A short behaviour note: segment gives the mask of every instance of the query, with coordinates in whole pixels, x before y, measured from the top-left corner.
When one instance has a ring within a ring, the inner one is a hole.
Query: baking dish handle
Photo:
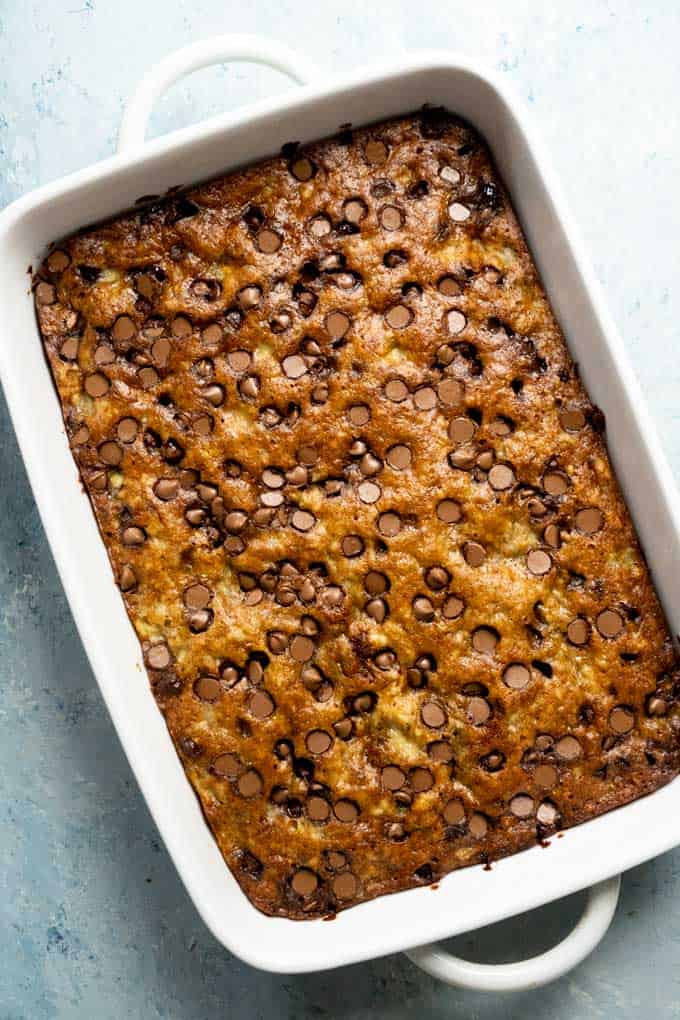
[[[412,962],[432,976],[454,986],[495,993],[528,990],[542,986],[564,975],[581,962],[597,946],[609,927],[615,912],[619,895],[621,875],[617,875],[588,889],[586,903],[582,914],[573,929],[566,938],[551,949],[530,959],[508,964],[481,964],[451,955],[437,943],[416,948],[406,954]]]
[[[210,39],[200,40],[170,53],[150,69],[141,81],[126,106],[119,131],[118,148],[119,154],[140,148],[144,143],[148,122],[156,101],[173,83],[192,72],[211,65],[235,61],[244,61],[261,64],[278,69],[303,85],[320,74],[319,69],[313,63],[280,42],[253,35],[228,34]]]

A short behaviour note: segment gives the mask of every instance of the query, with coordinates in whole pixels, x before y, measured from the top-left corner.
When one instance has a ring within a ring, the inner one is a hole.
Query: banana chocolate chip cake
[[[33,283],[39,324],[63,410],[68,437],[143,653],[152,690],[220,850],[250,901],[265,913],[293,918],[324,916],[373,897],[437,880],[452,869],[497,859],[669,782],[678,770],[680,676],[672,641],[606,452],[603,414],[588,400],[485,142],[467,124],[439,109],[419,113],[307,146],[285,145],[281,156],[150,203],[53,246]]]

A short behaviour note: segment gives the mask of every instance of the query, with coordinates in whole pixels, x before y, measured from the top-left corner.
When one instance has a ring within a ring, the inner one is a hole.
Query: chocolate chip
[[[300,378],[306,374],[308,370],[304,358],[298,355],[291,355],[284,358],[282,362],[282,367],[285,375],[290,379],[295,380]]]
[[[587,535],[593,535],[604,527],[604,515],[600,509],[596,507],[586,507],[581,509],[576,512],[574,520],[577,529]]]
[[[121,534],[121,540],[124,545],[131,546],[141,546],[146,540],[147,536],[145,531],[143,528],[135,526],[129,526],[124,528]]]
[[[354,898],[357,894],[359,887],[358,878],[351,872],[345,872],[335,876],[331,883],[331,887],[334,894],[339,900],[346,900]]]
[[[407,469],[411,466],[412,456],[411,451],[409,447],[403,444],[395,444],[388,449],[386,455],[386,460],[389,466],[395,470],[402,471]]]
[[[661,697],[655,694],[647,696],[645,706],[647,714],[652,717],[658,717],[665,716],[668,711],[668,703]]]
[[[522,663],[512,663],[506,667],[503,673],[503,682],[510,688],[514,690],[523,690],[529,683],[531,679],[531,673],[527,666]]]
[[[352,799],[343,798],[335,802],[334,811],[336,817],[340,822],[347,823],[355,822],[359,815],[359,807]]]
[[[352,736],[354,729],[354,724],[352,720],[346,717],[337,721],[333,724],[333,728],[336,735],[339,739],[347,740]]]
[[[629,707],[619,705],[612,709],[609,715],[609,725],[613,731],[619,734],[624,734],[629,732],[633,729],[635,722],[634,712]]]
[[[467,471],[472,469],[476,461],[477,451],[473,445],[466,444],[458,447],[448,455],[448,462],[453,469]]]
[[[463,544],[462,549],[463,556],[468,565],[474,568],[480,567],[484,562],[486,558],[486,551],[480,543],[472,541]]]
[[[465,809],[462,801],[458,798],[451,798],[444,806],[442,813],[444,820],[451,825],[461,825],[465,819]]]
[[[552,560],[549,554],[541,549],[532,549],[527,553],[526,562],[528,570],[535,576],[541,576],[547,574],[551,570],[552,564]]]
[[[523,819],[531,817],[534,813],[534,800],[529,794],[521,793],[514,796],[510,802],[510,809],[513,815],[518,818]]]
[[[564,472],[556,471],[549,471],[544,474],[542,481],[544,490],[550,495],[555,497],[559,497],[565,494],[568,489],[570,482],[568,477]]]
[[[225,389],[217,383],[204,387],[202,392],[204,397],[212,406],[217,407],[221,406],[224,402],[225,398]]]
[[[412,322],[413,318],[413,313],[406,305],[398,304],[389,308],[385,315],[385,321],[390,328],[399,330],[404,328]]]
[[[126,592],[133,590],[137,585],[137,577],[132,567],[128,564],[124,564],[121,568],[118,581],[121,591]]]
[[[373,504],[381,497],[382,493],[381,487],[375,482],[366,480],[360,483],[357,490],[361,502],[368,504]]]
[[[137,333],[137,329],[133,320],[128,315],[124,315],[117,318],[112,328],[111,334],[114,340],[123,342],[130,341]]]
[[[248,702],[248,711],[260,720],[270,717],[275,712],[275,702],[269,693],[263,690],[258,690],[253,693]]]
[[[350,198],[345,201],[343,205],[343,214],[345,219],[350,223],[357,224],[361,222],[367,214],[368,210],[365,202],[360,198]]]
[[[158,374],[154,368],[147,366],[139,369],[138,373],[138,377],[141,384],[145,389],[151,389],[159,382],[159,378]]]
[[[461,223],[467,220],[470,216],[470,212],[469,208],[461,203],[456,201],[450,204],[448,208],[448,212],[451,220],[457,223]]]
[[[73,434],[71,437],[71,443],[76,446],[84,445],[88,442],[90,434],[89,429],[86,425],[81,425]]]
[[[244,772],[244,766],[236,754],[227,752],[218,756],[212,763],[212,771],[216,774],[231,780],[234,780]]]
[[[590,636],[590,626],[587,620],[582,617],[577,617],[568,624],[567,629],[567,637],[570,643],[576,646],[582,646],[588,643]]]
[[[604,638],[611,639],[618,637],[624,629],[624,620],[620,613],[612,609],[606,609],[598,614],[595,621],[597,629]]]
[[[447,183],[447,184],[454,185],[459,183],[461,179],[461,174],[457,169],[449,165],[442,165],[439,171],[439,177]]]
[[[249,351],[241,349],[231,351],[227,355],[227,361],[231,369],[235,372],[240,374],[246,372],[250,366],[252,357]]]
[[[459,522],[462,517],[462,511],[459,503],[452,499],[444,499],[437,504],[436,513],[439,520],[447,524],[451,524]]]
[[[179,491],[179,482],[177,478],[159,478],[154,485],[153,490],[156,497],[164,501],[173,500],[177,495]]]
[[[434,779],[431,773],[428,769],[421,767],[413,767],[409,773],[409,777],[412,789],[416,793],[422,793],[426,792],[432,788],[434,784]]]
[[[467,319],[463,313],[456,309],[452,309],[446,313],[446,323],[449,334],[454,335],[458,335],[464,330],[467,324]]]
[[[344,600],[344,593],[341,587],[334,585],[329,585],[321,591],[319,598],[319,602],[322,608],[329,612],[339,608],[342,604]]]
[[[109,466],[119,466],[123,458],[123,450],[115,441],[106,441],[98,446],[98,454],[103,463]]]
[[[369,452],[366,452],[362,457],[359,466],[363,475],[367,476],[371,476],[379,472],[382,468],[382,461]]]
[[[447,740],[436,740],[428,743],[427,748],[428,753],[434,762],[444,764],[449,764],[453,762],[454,757],[451,745]]]
[[[364,585],[365,589],[369,594],[374,596],[381,595],[388,591],[390,586],[390,582],[385,574],[379,571],[371,570],[364,576]]]
[[[361,555],[364,550],[364,543],[362,538],[357,535],[347,535],[342,539],[341,546],[342,552],[345,557],[352,558]]]
[[[389,614],[389,608],[387,602],[381,598],[375,598],[366,602],[364,609],[367,615],[381,625]]]
[[[217,701],[221,694],[221,688],[219,682],[216,677],[206,675],[198,678],[193,685],[193,689],[194,693],[200,700],[211,703]]]
[[[384,789],[390,792],[394,792],[402,788],[406,781],[406,776],[402,769],[393,765],[382,767],[381,774],[381,782]]]
[[[307,798],[306,804],[306,808],[308,816],[312,821],[321,822],[327,821],[330,816],[331,810],[330,806],[323,796],[312,795]]]
[[[299,464],[285,472],[285,477],[288,484],[297,487],[303,487],[309,482],[309,473],[306,467]]]
[[[149,667],[156,670],[161,670],[165,669],[170,665],[171,659],[171,654],[168,646],[164,643],[157,643],[150,646],[146,652],[146,662]]]
[[[350,328],[351,322],[350,318],[343,312],[335,310],[328,313],[325,318],[325,325],[329,335],[334,341],[342,339],[346,334]]]
[[[94,361],[99,367],[113,363],[115,360],[115,353],[112,347],[104,343],[100,343],[94,351]]]
[[[278,233],[270,228],[264,227],[258,233],[256,237],[257,246],[260,252],[267,254],[273,254],[281,247],[282,239]]]
[[[238,305],[244,310],[249,310],[259,306],[262,300],[262,291],[259,286],[250,284],[244,287],[237,293],[236,298]]]
[[[475,424],[469,417],[457,417],[450,421],[448,429],[448,436],[451,441],[456,444],[464,444],[470,442],[474,435],[476,430]]]
[[[257,770],[251,768],[242,773],[237,780],[237,788],[240,795],[246,799],[252,798],[261,794],[264,786],[262,778]]]
[[[491,773],[499,772],[505,765],[506,761],[506,756],[500,751],[495,749],[479,758],[481,767]]]
[[[433,701],[428,701],[421,707],[421,718],[423,723],[430,728],[439,729],[445,725],[447,718],[446,713],[442,707],[437,703]]]
[[[469,721],[474,725],[481,725],[488,721],[491,715],[491,707],[488,701],[484,698],[475,696],[469,699],[466,710],[466,714]]]
[[[365,157],[368,163],[372,165],[381,165],[387,160],[388,152],[386,144],[380,140],[372,139],[366,143],[364,150]]]
[[[403,212],[395,205],[387,205],[380,211],[379,218],[380,225],[386,230],[391,232],[399,229],[402,227],[404,220]]]
[[[84,383],[84,389],[89,396],[96,399],[102,397],[108,393],[110,386],[110,381],[103,373],[97,372],[86,376]]]
[[[239,381],[238,385],[238,389],[241,396],[248,399],[253,399],[259,394],[260,386],[260,381],[258,375],[249,375]]]
[[[70,255],[65,251],[56,248],[47,258],[47,266],[50,272],[54,273],[58,273],[62,272],[70,265],[71,261]]]
[[[311,754],[319,755],[328,751],[332,744],[332,737],[326,731],[317,729],[309,732],[305,739],[305,743],[308,750]]]
[[[412,602],[412,608],[415,619],[421,622],[429,622],[433,620],[435,614],[434,607],[430,599],[424,596],[416,596]]]
[[[302,634],[297,634],[290,640],[290,653],[295,660],[299,662],[306,662],[313,657],[315,650],[315,645],[311,638]]]
[[[472,635],[472,646],[478,653],[490,655],[494,654],[499,638],[498,632],[494,629],[486,626],[482,626],[475,629]]]
[[[316,169],[312,161],[307,156],[298,156],[290,165],[290,172],[299,182],[307,182],[314,176]]]
[[[400,533],[402,526],[401,518],[397,513],[389,511],[379,515],[377,522],[378,529],[381,535],[385,537],[395,537]]]
[[[60,355],[63,359],[68,360],[75,361],[78,356],[80,342],[78,337],[67,337],[60,346]]]
[[[446,297],[458,296],[461,292],[461,287],[458,281],[452,276],[448,275],[441,278],[438,282],[437,287],[439,292]]]
[[[350,422],[356,426],[361,427],[368,423],[371,417],[371,412],[369,407],[363,403],[349,407],[347,412]]]
[[[187,317],[179,315],[174,318],[171,324],[171,332],[174,337],[181,340],[186,340],[192,335],[192,325],[190,321]]]
[[[384,388],[384,392],[388,400],[397,403],[402,402],[408,395],[408,388],[402,379],[395,378],[388,381]]]
[[[318,238],[324,237],[331,233],[332,226],[330,218],[323,214],[316,214],[309,222],[309,230],[313,237]]]
[[[397,665],[397,657],[395,652],[391,649],[384,649],[374,655],[373,660],[377,668],[384,672],[390,671],[392,669]]]
[[[465,605],[462,599],[454,595],[452,595],[447,597],[442,606],[442,614],[445,619],[450,620],[457,619],[464,611]]]
[[[425,582],[430,589],[436,591],[440,591],[447,587],[451,579],[450,573],[442,566],[436,565],[426,569],[424,573],[424,578]]]
[[[494,465],[490,470],[488,476],[489,483],[494,490],[503,491],[510,489],[515,483],[515,476],[513,468],[509,464],[500,463]]]
[[[559,812],[556,805],[551,801],[546,799],[539,804],[536,814],[537,821],[546,828],[555,826],[559,820]]]
[[[579,758],[582,752],[580,743],[576,738],[570,735],[566,735],[558,740],[555,745],[555,753],[562,759],[566,761],[573,761]]]
[[[414,396],[414,404],[418,410],[431,410],[436,407],[437,399],[437,393],[431,386],[423,386],[416,389]]]
[[[191,610],[201,610],[207,607],[212,597],[212,592],[207,586],[201,583],[195,583],[186,587],[183,593],[183,602],[186,607]]]
[[[205,327],[201,332],[201,338],[205,343],[212,344],[218,344],[222,341],[223,333],[222,328],[216,323],[212,323]]]
[[[300,868],[294,874],[291,880],[291,886],[294,892],[299,896],[303,898],[309,897],[316,891],[318,884],[318,879],[316,874],[311,869],[305,868]]]
[[[586,425],[586,419],[584,413],[579,409],[567,409],[562,410],[559,415],[560,424],[564,430],[572,432],[580,431]]]
[[[537,785],[545,789],[551,789],[558,783],[558,774],[556,769],[553,765],[547,764],[539,764],[534,771],[534,779]]]
[[[288,647],[288,638],[286,634],[280,631],[270,631],[267,635],[267,643],[269,650],[276,655],[284,653]]]
[[[552,548],[560,548],[561,544],[561,532],[559,527],[557,524],[551,523],[546,526],[543,532],[543,539],[545,543]]]

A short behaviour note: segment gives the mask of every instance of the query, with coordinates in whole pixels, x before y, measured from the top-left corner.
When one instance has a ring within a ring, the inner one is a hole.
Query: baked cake
[[[678,770],[678,673],[673,643],[605,449],[603,416],[584,391],[487,147],[469,125],[439,109],[427,111],[307,146],[287,145],[278,157],[140,207],[54,245],[33,282],[39,324],[63,410],[67,434],[145,660],[153,692],[222,855],[253,905],[269,914],[295,918],[324,916],[376,896],[435,881],[454,868],[495,860],[669,782]]]

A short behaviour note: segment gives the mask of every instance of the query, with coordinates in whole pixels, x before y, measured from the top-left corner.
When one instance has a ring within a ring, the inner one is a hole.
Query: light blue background
[[[353,1017],[516,1018],[680,1017],[680,851],[627,874],[617,919],[602,945],[585,964],[561,982],[533,994],[504,998],[456,992],[433,982],[400,956],[321,975],[283,978],[254,972],[227,954],[204,929],[167,858],[115,737],[74,628],[36,512],[3,403],[0,407],[0,491],[4,509],[0,536],[0,1020],[167,1018]],[[286,41],[329,70],[343,70],[420,47],[445,46],[478,56],[505,76],[529,106],[556,165],[646,396],[675,476],[680,476],[680,449],[677,287],[680,222],[680,15],[677,1],[540,3],[535,0],[411,0],[296,3],[291,0],[29,0],[0,0],[0,203],[112,153],[123,102],[150,63],[187,41],[228,31],[257,32]],[[158,133],[282,88],[286,82],[274,72],[242,66],[205,71],[171,90],[153,117],[152,132]],[[549,944],[579,906],[571,901],[458,943],[464,948],[500,960]]]

